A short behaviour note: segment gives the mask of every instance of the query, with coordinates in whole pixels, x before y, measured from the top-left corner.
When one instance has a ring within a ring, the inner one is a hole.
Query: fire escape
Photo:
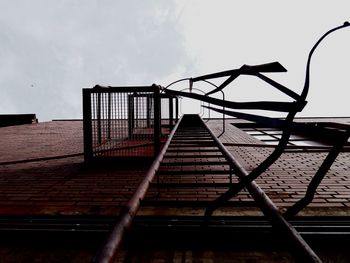
[[[305,83],[302,93],[298,94],[267,77],[265,73],[286,71],[282,65],[277,62],[253,66],[245,65],[240,68],[181,80],[189,82],[188,92],[170,89],[171,85],[164,87],[153,85],[149,87],[98,87],[83,90],[84,112],[84,142],[85,158],[87,162],[109,158],[114,158],[116,162],[125,158],[154,158],[153,163],[133,196],[125,206],[105,244],[93,262],[112,262],[120,245],[125,232],[130,226],[148,192],[152,189],[157,195],[176,188],[199,192],[203,189],[225,189],[219,196],[202,204],[194,202],[193,205],[205,206],[205,211],[199,224],[202,229],[210,226],[214,211],[223,206],[243,190],[247,190],[281,239],[286,240],[296,258],[304,262],[321,262],[321,260],[289,221],[310,203],[319,185],[350,136],[350,129],[345,126],[308,126],[294,122],[294,116],[304,108],[309,88],[311,58],[316,48],[325,37],[336,30],[349,26],[349,22],[330,30],[319,39],[311,50],[307,62]],[[332,140],[333,144],[319,169],[309,183],[305,197],[301,199],[286,211],[282,213],[255,181],[261,175],[279,158],[286,149],[290,135],[293,130],[307,130],[313,134],[322,133]],[[202,101],[214,106],[203,106],[208,109],[226,115],[280,128],[283,132],[281,139],[270,155],[251,171],[247,171],[214,134],[198,115],[184,115],[178,120],[178,97],[185,97]],[[268,102],[264,101],[238,102],[214,98],[209,95],[220,92],[240,75],[247,75],[259,78],[294,100],[290,102]],[[234,111],[234,110],[264,110],[286,113],[285,119],[280,119]],[[197,81],[203,81],[214,86],[214,89],[204,95],[192,92]],[[209,80],[226,76],[225,81],[220,85],[215,85]],[[162,205],[161,202],[154,201],[153,206]],[[183,201],[175,201],[176,205],[181,206]]]

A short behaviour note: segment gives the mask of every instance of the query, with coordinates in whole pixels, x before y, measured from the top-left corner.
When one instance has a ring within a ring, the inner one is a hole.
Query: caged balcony
[[[123,87],[108,87],[96,86],[91,89],[83,89],[83,118],[84,140],[84,157],[85,161],[90,161],[98,159],[123,158],[151,158],[157,155],[161,147],[162,141],[167,137],[178,118],[178,101],[177,97],[161,94],[158,86],[153,85],[151,86]]]

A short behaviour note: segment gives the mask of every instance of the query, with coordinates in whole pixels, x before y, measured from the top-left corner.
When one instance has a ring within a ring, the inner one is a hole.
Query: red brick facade
[[[80,214],[115,215],[121,206],[129,199],[148,168],[146,164],[95,166],[90,167],[84,164],[82,155],[68,158],[45,160],[4,165],[3,163],[40,158],[52,157],[83,153],[82,121],[54,121],[52,122],[1,128],[0,133],[1,146],[0,155],[0,214]],[[305,192],[307,184],[325,157],[326,152],[289,152],[283,154],[281,158],[266,172],[256,182],[280,208],[287,207],[302,197]],[[348,215],[350,210],[350,152],[343,152],[337,159],[318,190],[314,200],[304,212],[304,214],[321,214]],[[165,201],[179,200],[190,201],[211,201],[226,189],[203,188],[198,190],[186,189],[170,189],[162,190],[158,195],[156,188],[151,188],[147,196],[146,201],[158,200]],[[247,147],[227,146],[231,152],[249,172],[256,165],[273,150],[267,147]],[[237,143],[262,144],[258,140],[232,125],[233,120],[226,120],[226,133],[219,139],[224,143]],[[252,200],[247,192],[242,192],[237,197],[232,199],[233,204],[238,201],[243,202],[240,206],[231,210],[256,213],[257,209],[250,204]],[[187,182],[227,182],[227,175],[205,175],[198,174],[186,177]],[[215,171],[227,171],[228,167],[224,165],[212,165],[207,167],[199,166],[194,168],[198,170],[211,168]],[[208,122],[209,127],[217,134],[221,133],[221,123],[217,120]],[[149,207],[146,207],[139,213],[160,213]],[[195,213],[196,208],[183,209],[180,213]],[[207,161],[220,161],[219,157],[207,157]],[[176,183],[179,178],[173,175],[170,179]],[[178,152],[168,153],[174,155],[182,155],[180,148]],[[248,209],[241,209],[244,202],[248,204]],[[183,165],[182,169],[194,169]],[[198,208],[200,214],[204,211]],[[194,157],[191,161],[197,161]]]

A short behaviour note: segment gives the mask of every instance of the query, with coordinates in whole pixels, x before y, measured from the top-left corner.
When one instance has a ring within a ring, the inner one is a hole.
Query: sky
[[[118,86],[149,85],[154,83],[165,86],[175,80],[240,67],[244,64],[253,65],[279,61],[289,72],[267,74],[272,78],[298,93],[302,90],[305,77],[305,68],[308,52],[320,36],[331,28],[350,20],[350,4],[348,0],[332,1],[318,0],[300,1],[257,0],[243,1],[221,0],[213,1],[203,0],[32,0],[0,0],[0,114],[36,113],[40,122],[55,119],[73,119],[82,117],[82,88],[90,88],[95,85]],[[311,66],[311,80],[308,104],[300,116],[350,116],[348,101],[350,97],[350,76],[349,72],[350,54],[350,27],[329,36],[316,51]],[[289,100],[285,96],[273,90],[258,79],[243,75],[225,89],[226,99],[234,101],[265,100]],[[182,113],[199,111],[200,104],[183,99]],[[178,89],[187,88],[188,84],[184,82],[171,88]],[[210,88],[199,83],[196,88],[204,90]]]

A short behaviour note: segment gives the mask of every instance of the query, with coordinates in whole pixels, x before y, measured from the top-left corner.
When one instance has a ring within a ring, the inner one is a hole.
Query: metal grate
[[[85,161],[97,157],[152,157],[159,151],[161,130],[160,123],[160,99],[159,88],[155,86],[147,87],[105,87],[97,86],[92,89],[83,89],[84,141],[84,145]]]
[[[85,160],[90,160],[94,158],[117,157],[153,157],[159,152],[161,141],[165,139],[178,120],[178,101],[177,97],[160,93],[159,86],[154,85],[152,86],[124,87],[108,87],[96,86],[91,89],[83,89],[83,108],[84,130],[84,150]]]

